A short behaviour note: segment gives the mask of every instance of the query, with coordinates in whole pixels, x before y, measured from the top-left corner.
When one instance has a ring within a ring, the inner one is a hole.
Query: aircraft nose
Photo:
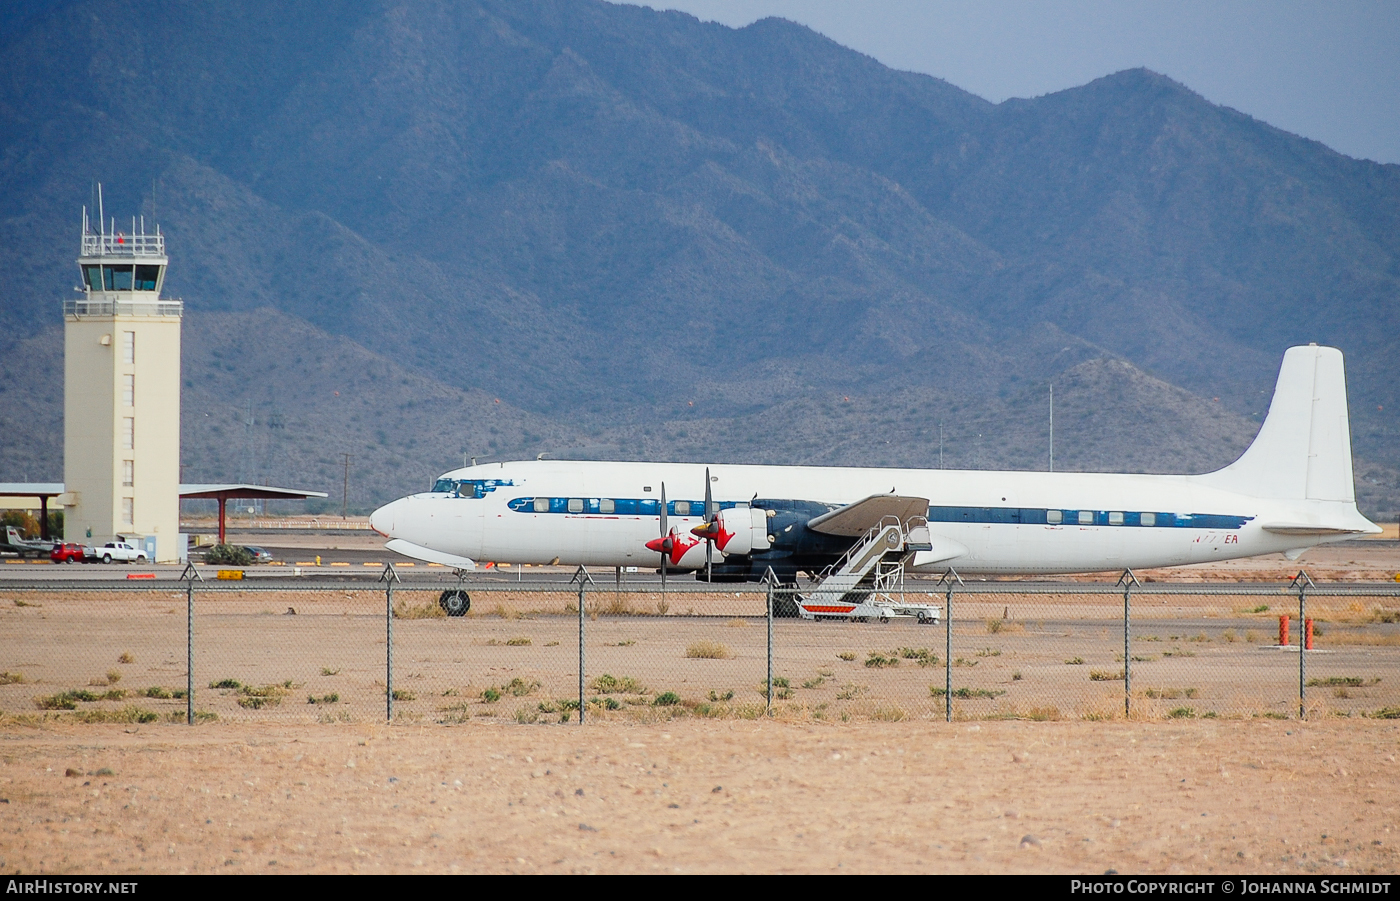
[[[372,529],[387,538],[392,538],[395,529],[397,508],[401,509],[402,500],[398,500],[377,509],[371,514],[370,523]]]

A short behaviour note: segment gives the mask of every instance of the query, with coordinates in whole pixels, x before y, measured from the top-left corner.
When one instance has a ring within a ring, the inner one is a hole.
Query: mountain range
[[[0,262],[0,469],[7,478],[61,479],[61,300],[73,293],[79,215],[101,181],[108,213],[160,222],[172,257],[166,292],[186,301],[182,450],[186,481],[254,480],[333,491],[351,454],[352,504],[360,509],[415,489],[463,459],[538,455],[920,466],[1042,468],[1048,464],[1048,393],[1056,385],[1056,468],[1196,472],[1228,463],[1258,430],[1284,348],[1316,340],[1347,353],[1359,495],[1364,512],[1392,520],[1400,509],[1400,167],[1356,160],[1223,107],[1150,70],[1126,70],[1057,94],[992,104],[936,78],[892,70],[795,23],[770,18],[736,30],[679,13],[581,0],[349,0],[341,4],[57,0],[0,14]]]

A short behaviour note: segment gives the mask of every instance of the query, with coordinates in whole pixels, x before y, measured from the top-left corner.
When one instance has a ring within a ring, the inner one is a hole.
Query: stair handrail
[[[868,530],[835,562],[824,568],[818,577],[818,586],[828,578],[837,573],[849,563],[857,552],[862,550],[886,529],[893,525],[899,527],[902,535],[904,530],[904,525],[896,515],[887,514]]]

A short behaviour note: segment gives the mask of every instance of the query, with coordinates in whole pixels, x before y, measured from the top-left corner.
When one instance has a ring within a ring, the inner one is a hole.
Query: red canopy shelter
[[[180,499],[214,499],[218,501],[219,521],[219,544],[226,544],[226,501],[230,499],[295,499],[324,498],[328,496],[325,492],[244,484],[182,484],[179,489]]]

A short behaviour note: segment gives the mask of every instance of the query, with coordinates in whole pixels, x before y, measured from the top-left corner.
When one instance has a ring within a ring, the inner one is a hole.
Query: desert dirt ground
[[[1132,718],[1123,717],[1121,599],[1088,595],[964,597],[949,656],[942,625],[776,622],[774,671],[785,679],[771,718],[762,715],[766,628],[752,597],[672,596],[664,616],[649,593],[599,600],[588,620],[588,722],[577,723],[577,625],[567,592],[482,593],[468,618],[413,618],[413,610],[432,609],[437,590],[396,594],[408,617],[394,619],[395,721],[384,722],[386,636],[383,593],[212,591],[196,603],[196,727],[184,726],[185,608],[181,592],[6,591],[0,583],[0,871],[15,873],[244,872],[741,872],[1388,873],[1397,870],[1397,761],[1400,705],[1400,620],[1395,599],[1320,598],[1308,603],[1321,628],[1317,654],[1307,656],[1308,720],[1297,720],[1298,655],[1269,648],[1288,598],[1194,596],[1134,598]],[[1400,555],[1390,543],[1331,549],[1309,569],[1319,578],[1383,578]],[[1196,574],[1217,581],[1273,579],[1296,566],[1281,559]],[[944,657],[954,658],[954,722],[943,720]],[[722,645],[715,657],[689,656],[692,645]],[[657,706],[668,691],[681,703]]]
[[[170,725],[3,727],[0,744],[0,869],[12,873],[798,872],[1317,873],[1341,878],[1400,869],[1396,755],[1400,724],[1392,721],[1122,723],[928,722],[837,724],[685,719],[660,724],[472,725],[213,725],[196,729]]]

